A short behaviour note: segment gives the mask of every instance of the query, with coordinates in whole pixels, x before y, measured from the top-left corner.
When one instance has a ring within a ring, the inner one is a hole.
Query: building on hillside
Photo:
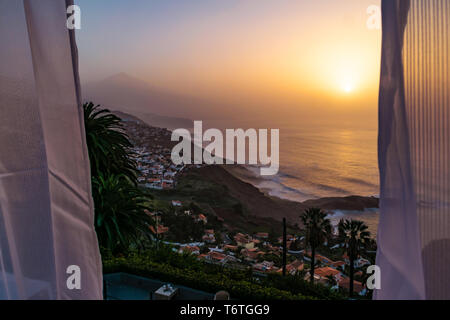
[[[261,239],[268,239],[269,235],[268,233],[262,232],[258,232],[260,233],[256,233],[255,236],[256,238]]]
[[[169,227],[166,227],[162,225],[158,225],[156,230],[154,227],[155,226],[150,225],[149,228],[152,233],[156,235],[162,235],[168,232],[169,231]]]
[[[318,261],[323,264],[327,266],[331,266],[333,262],[332,260],[326,257],[319,254],[316,254],[315,257],[316,261]]]
[[[292,242],[296,240],[296,237],[292,235],[287,235],[286,238],[287,242]],[[278,239],[278,243],[282,243],[283,242],[283,238],[281,235]]]
[[[152,218],[155,222],[160,223],[161,219],[161,214],[158,212],[156,212],[152,211],[152,212],[146,209],[145,208],[144,213],[147,215]]]
[[[260,257],[264,255],[265,253],[261,251],[259,251],[255,248],[251,249],[243,249],[242,248],[241,253],[245,260],[252,262],[254,262],[258,260],[259,258]]]
[[[332,260],[322,255],[318,254],[315,255],[315,260],[316,264],[318,262],[326,266],[332,266],[333,262]],[[310,250],[308,250],[304,256],[303,259],[306,261],[310,262],[311,260],[311,256],[312,254]]]
[[[300,260],[296,260],[286,265],[286,273],[291,275],[295,275],[299,272],[303,271],[304,269],[304,263]],[[276,272],[282,273],[282,268],[281,268]]]
[[[243,233],[239,233],[234,236],[234,240],[236,241],[237,245],[245,248],[246,249],[253,249],[255,246],[255,241],[254,243],[250,237],[250,236],[242,234]]]
[[[215,236],[214,235],[214,231],[211,235],[211,233],[205,233],[202,237],[202,241],[203,241],[207,243],[212,243],[216,242]]]
[[[231,245],[227,244],[228,245],[224,245],[223,248],[225,250],[233,251],[234,252],[238,250],[238,246]]]
[[[182,205],[182,202],[178,200],[173,200],[171,201],[172,205],[172,206],[179,207],[183,206]]]
[[[207,260],[218,263],[223,264],[227,263],[229,260],[229,256],[225,255],[225,254],[214,251],[210,251],[207,255],[206,253],[206,260]]]
[[[371,265],[370,261],[361,257],[358,257],[354,262],[354,267],[357,268],[361,268],[367,265]],[[342,256],[344,260],[347,265],[350,265],[350,260],[348,255],[346,254],[345,254]]]
[[[201,254],[197,256],[197,259],[200,260],[208,260],[207,256],[208,258],[208,255],[206,254]]]
[[[277,269],[274,265],[274,262],[268,261],[264,261],[260,263],[257,263],[252,266],[255,271],[266,272],[271,272],[276,270]]]
[[[181,246],[179,250],[180,253],[189,253],[197,255],[200,254],[200,248],[197,246]]]
[[[342,278],[342,274],[340,271],[330,267],[321,267],[323,268],[319,268],[315,269],[315,276],[317,275],[321,281],[328,281],[328,277],[333,277],[336,282],[339,282]]]
[[[336,261],[331,264],[332,267],[335,268],[339,270],[344,270],[344,268],[346,264],[344,261],[338,260],[340,261]]]
[[[207,220],[208,221],[206,216],[203,214],[199,214],[195,219],[196,222],[202,222],[203,224],[207,224]]]
[[[353,280],[353,289],[354,293],[356,293],[361,296],[363,296],[367,293],[367,289],[365,287],[361,282]],[[350,280],[347,276],[346,278],[342,278],[338,283],[338,285],[339,287],[347,290],[348,291],[350,287]]]

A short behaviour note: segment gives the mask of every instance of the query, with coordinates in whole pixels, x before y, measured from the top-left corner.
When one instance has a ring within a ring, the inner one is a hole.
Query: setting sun
[[[349,83],[345,83],[344,82],[343,87],[344,92],[349,93],[353,91],[353,85]]]

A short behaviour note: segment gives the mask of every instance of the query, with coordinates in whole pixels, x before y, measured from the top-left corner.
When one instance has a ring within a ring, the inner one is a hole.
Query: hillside
[[[286,216],[287,221],[294,224],[299,222],[299,216],[304,209],[311,207],[317,207],[327,211],[336,210],[352,210],[361,211],[368,208],[378,208],[378,199],[374,197],[351,196],[345,197],[333,197],[308,200],[304,202],[296,202],[267,195],[254,186],[237,178],[230,173],[222,165],[213,165],[191,170],[190,175],[196,175],[200,178],[223,186],[228,191],[229,195],[238,200],[243,205],[246,214],[245,217],[249,222],[256,218],[268,218],[280,221]],[[226,220],[233,219],[243,219],[235,213],[228,210],[218,209],[218,214]]]

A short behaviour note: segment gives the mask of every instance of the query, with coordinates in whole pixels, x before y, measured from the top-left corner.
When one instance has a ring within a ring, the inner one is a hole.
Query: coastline
[[[270,189],[258,187],[266,180],[257,176],[247,167],[240,165],[226,166],[223,168],[229,173],[238,179],[252,185],[266,196],[277,201],[288,201],[300,204],[307,207],[312,207],[316,206],[326,211],[333,225],[337,225],[341,218],[364,220],[369,227],[369,230],[373,236],[377,235],[379,204],[379,198],[375,196],[365,196],[351,195],[343,197],[316,197],[301,201],[293,199],[279,197],[272,194]]]
[[[266,180],[256,175],[249,169],[245,166],[241,165],[228,165],[223,167],[225,170],[236,178],[242,181],[250,184],[259,189],[262,193],[268,197],[275,198],[282,200],[295,202],[307,205],[314,205],[321,204],[321,207],[326,210],[337,210],[358,211],[362,211],[368,209],[378,209],[378,197],[374,196],[365,196],[355,195],[323,197],[311,197],[301,201],[288,198],[284,198],[277,195],[271,194],[271,190],[260,186],[261,183]],[[301,194],[305,194],[300,191],[296,190]]]
[[[235,176],[229,169],[233,166],[219,165],[212,165],[194,169],[195,174],[209,181],[213,181],[222,185],[228,190],[230,195],[242,202],[249,212],[249,218],[253,217],[258,218],[270,218],[277,221],[281,221],[284,216],[291,224],[298,224],[300,214],[306,209],[310,207],[318,207],[322,209],[331,216],[339,216],[335,213],[340,213],[341,217],[357,213],[362,213],[377,210],[378,206],[378,198],[361,196],[331,197],[312,199],[301,202],[284,199],[275,196],[269,195],[244,179]],[[232,219],[237,217],[231,216],[226,216],[225,219]],[[236,170],[241,170],[241,167]]]

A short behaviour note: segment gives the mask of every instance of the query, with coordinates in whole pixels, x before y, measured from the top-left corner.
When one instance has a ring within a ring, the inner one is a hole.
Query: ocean
[[[348,128],[340,128],[324,126],[301,126],[280,128],[280,167],[278,175],[269,177],[263,177],[257,186],[266,190],[272,195],[296,201],[302,201],[316,198],[354,195],[369,196],[379,196],[377,156],[377,129]],[[249,167],[256,175],[258,169]]]

